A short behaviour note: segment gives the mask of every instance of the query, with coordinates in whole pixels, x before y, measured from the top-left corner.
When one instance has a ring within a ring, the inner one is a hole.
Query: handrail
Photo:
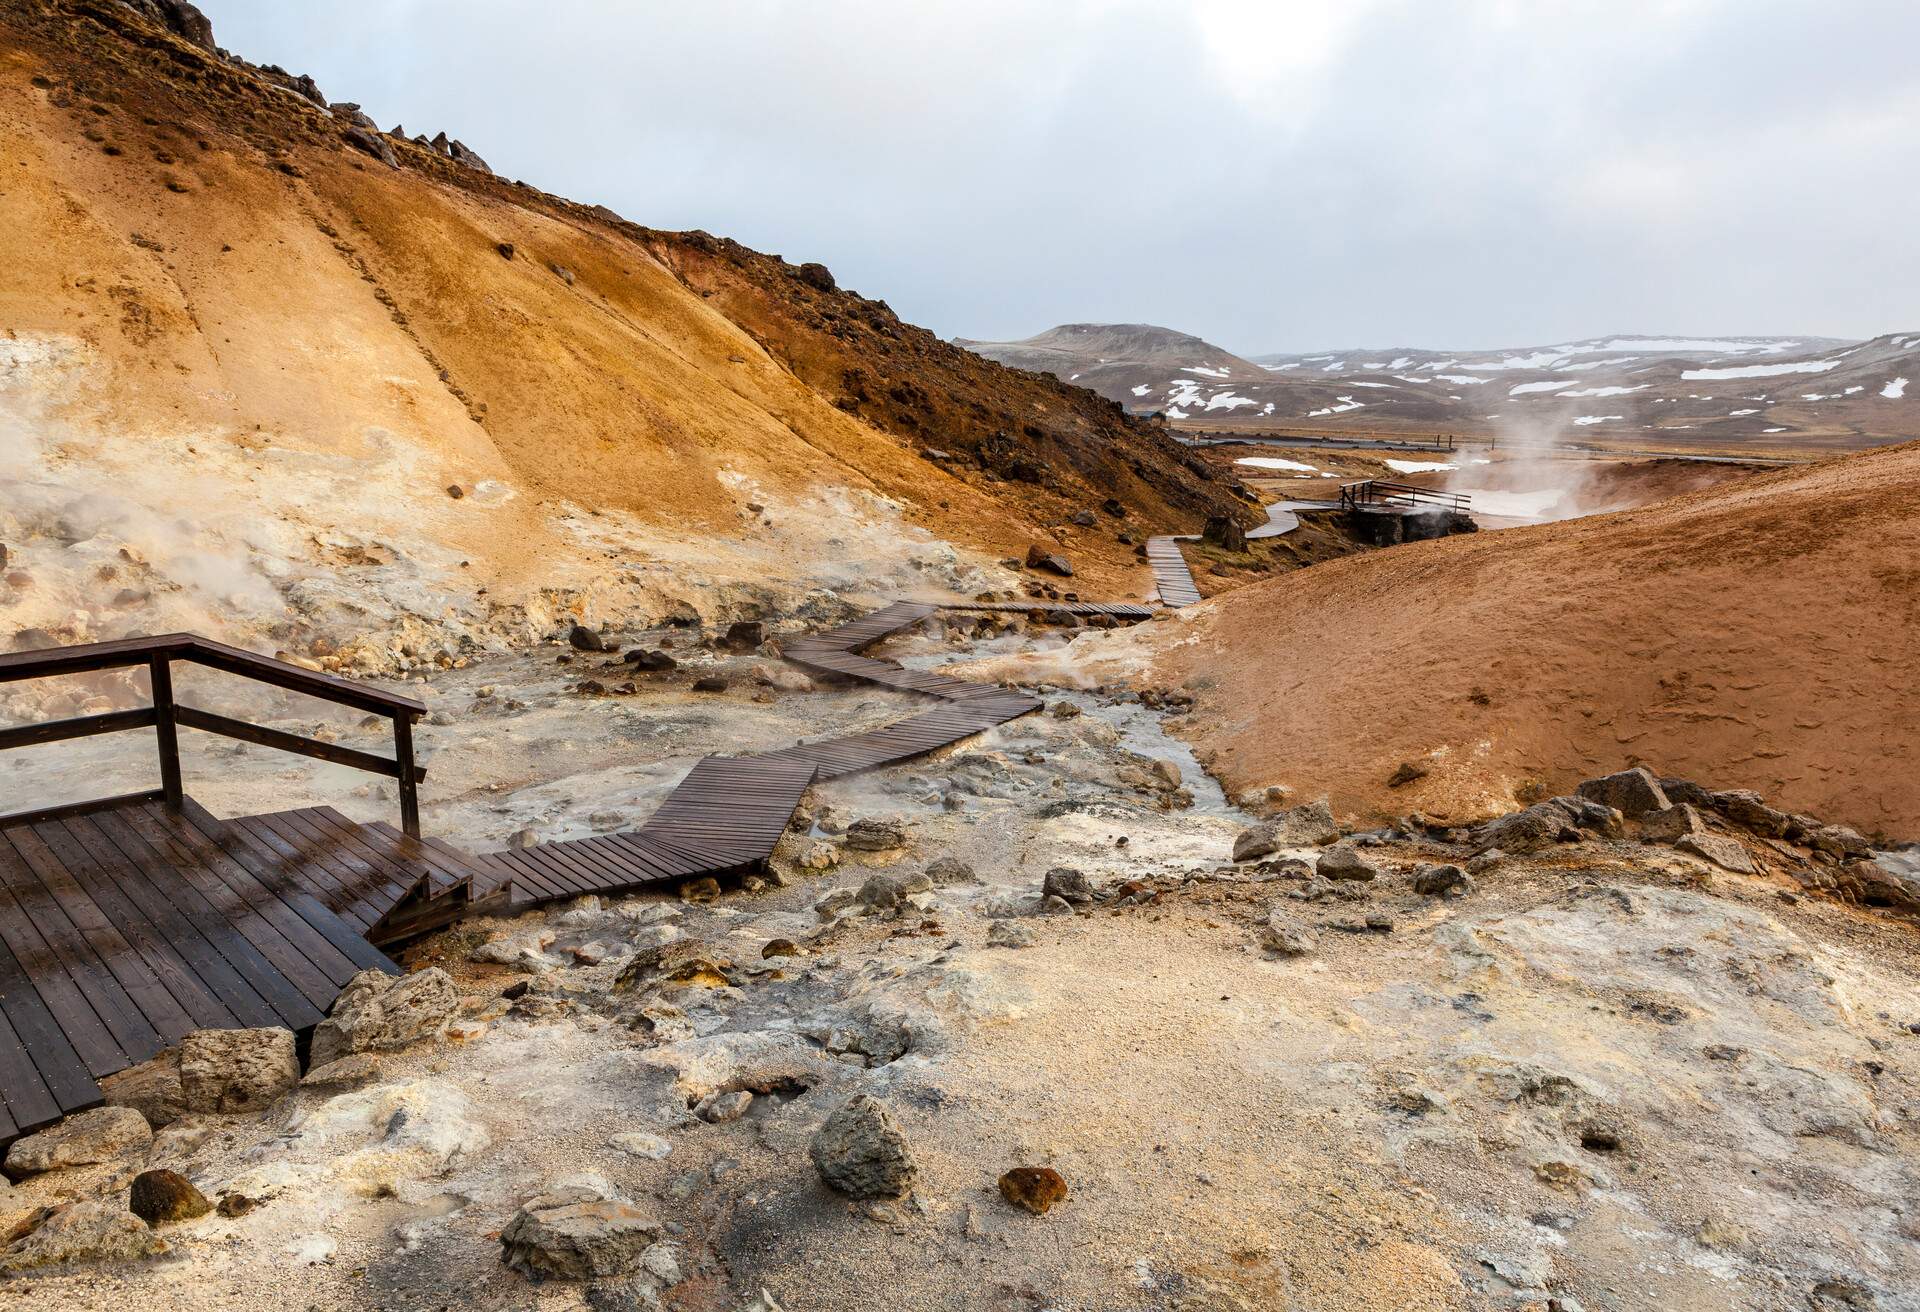
[[[402,827],[410,836],[420,836],[417,788],[425,773],[414,761],[411,725],[427,712],[423,703],[364,684],[270,658],[193,634],[178,633],[0,655],[0,683],[142,666],[149,669],[153,699],[149,707],[0,729],[0,750],[147,727],[155,728],[162,784],[159,795],[171,809],[180,809],[183,799],[176,728],[183,726],[379,774],[398,780]],[[177,704],[172,690],[172,663],[182,660],[229,672],[276,687],[388,717],[393,723],[395,753],[391,759]],[[0,818],[9,822],[70,811],[77,804]]]
[[[1340,503],[1345,508],[1355,510],[1367,505],[1389,505],[1397,503],[1412,507],[1427,505],[1441,506],[1457,512],[1468,513],[1471,509],[1470,494],[1448,492],[1384,480],[1361,480],[1340,486]]]

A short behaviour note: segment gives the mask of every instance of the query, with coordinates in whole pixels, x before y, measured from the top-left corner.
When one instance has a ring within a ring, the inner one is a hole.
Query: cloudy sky
[[[329,97],[361,102],[383,125],[458,136],[504,173],[660,228],[703,228],[791,258],[826,262],[843,282],[945,335],[1018,338],[1062,321],[1151,321],[1198,333],[1239,352],[1370,346],[1497,347],[1624,332],[1867,335],[1920,328],[1920,5],[1908,0],[705,0],[332,0],[198,0],[230,50],[314,76]]]

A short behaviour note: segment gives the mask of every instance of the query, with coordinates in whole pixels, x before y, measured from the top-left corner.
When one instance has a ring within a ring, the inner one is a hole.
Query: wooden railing
[[[1445,492],[1413,485],[1377,480],[1367,480],[1343,485],[1340,489],[1340,503],[1343,509],[1358,510],[1369,507],[1419,508],[1429,506],[1465,513],[1471,511],[1471,497],[1467,494]]]
[[[402,827],[408,834],[419,837],[418,784],[426,774],[415,762],[411,727],[426,711],[424,704],[377,688],[266,657],[191,634],[174,634],[0,655],[0,683],[117,669],[147,667],[151,684],[151,706],[0,729],[0,750],[151,727],[156,731],[161,788],[127,798],[99,798],[46,810],[0,817],[0,821],[36,818],[137,798],[157,798],[177,810],[184,800],[176,729],[182,726],[374,773],[397,780]],[[227,717],[176,702],[171,669],[179,661],[193,663],[391,719],[395,754],[392,759]]]

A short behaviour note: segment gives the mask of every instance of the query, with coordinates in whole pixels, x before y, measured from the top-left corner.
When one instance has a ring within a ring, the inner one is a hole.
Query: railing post
[[[411,721],[406,711],[397,711],[393,716],[395,756],[398,772],[399,798],[403,831],[411,837],[420,838],[419,809]]]
[[[163,794],[167,809],[177,811],[183,807],[183,796],[170,660],[167,655],[155,655],[149,663],[151,688]]]

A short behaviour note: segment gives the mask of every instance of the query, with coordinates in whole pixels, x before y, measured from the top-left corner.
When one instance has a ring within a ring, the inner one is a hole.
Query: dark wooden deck
[[[259,845],[187,799],[178,811],[150,797],[0,827],[0,1142],[100,1102],[97,1079],[151,1058],[196,1029],[280,1026],[300,1031],[319,1023],[346,981],[362,969],[397,970],[352,924],[312,892],[306,859]]]
[[[770,857],[806,789],[814,782],[883,766],[932,752],[1039,708],[1042,703],[1025,695],[860,655],[860,649],[933,616],[941,607],[927,603],[898,602],[857,620],[788,644],[786,659],[817,674],[836,675],[937,698],[947,705],[875,730],[748,757],[706,757],[696,764],[646,823],[634,832],[544,844],[484,857],[500,879],[510,881],[510,906],[633,887],[659,881],[725,873],[759,865]],[[491,884],[479,893],[489,897],[499,884]]]
[[[1203,598],[1195,584],[1179,543],[1182,539],[1172,536],[1157,536],[1147,539],[1147,554],[1161,600],[1167,607],[1182,607],[1199,603]]]
[[[402,826],[358,823],[324,805],[218,820],[182,791],[171,728],[184,724],[399,778],[405,802],[416,779],[409,726],[421,708],[416,702],[183,635],[0,658],[0,681],[150,664],[155,687],[152,707],[0,732],[0,747],[146,728],[160,730],[161,789],[0,819],[0,1144],[100,1101],[99,1079],[151,1058],[197,1029],[279,1026],[302,1032],[322,1020],[345,983],[361,969],[398,970],[380,950],[474,914],[751,868],[769,858],[811,783],[922,756],[1041,707],[1034,697],[861,655],[863,649],[936,613],[933,604],[902,602],[788,646],[787,659],[818,674],[846,677],[933,698],[938,706],[883,728],[745,757],[709,756],[696,763],[644,825],[633,831],[477,856],[416,834],[417,812],[403,804]],[[173,704],[165,667],[185,658],[393,717],[396,757],[373,757]],[[1084,613],[1144,619],[1147,608],[1064,602]]]

